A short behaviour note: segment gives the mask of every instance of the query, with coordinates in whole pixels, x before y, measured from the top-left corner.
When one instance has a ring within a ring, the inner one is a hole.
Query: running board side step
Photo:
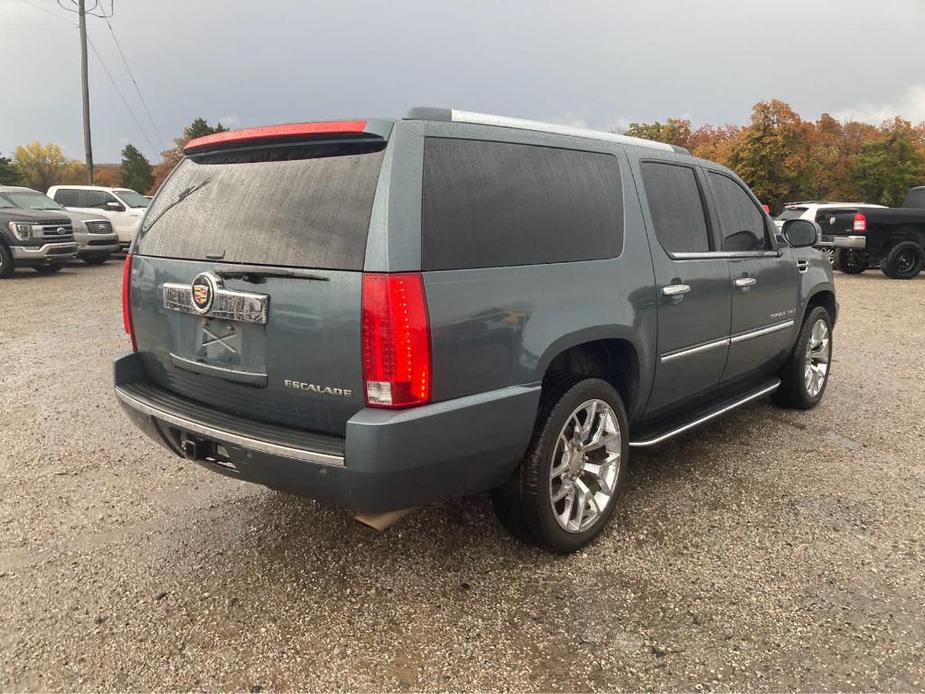
[[[630,440],[629,447],[640,448],[656,445],[667,440],[761,397],[770,394],[780,386],[780,379],[775,379],[774,381],[766,384],[757,390],[752,391],[731,401],[725,401],[720,403],[693,420],[673,426],[644,432],[639,440]]]

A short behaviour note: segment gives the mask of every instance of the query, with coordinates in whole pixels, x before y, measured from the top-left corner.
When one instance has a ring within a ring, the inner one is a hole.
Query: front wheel
[[[83,257],[84,262],[91,265],[99,265],[105,263],[110,257],[108,253],[106,254],[97,255],[91,256],[87,256]]]
[[[772,399],[781,407],[806,410],[814,408],[822,398],[829,379],[833,345],[831,316],[824,307],[816,306],[805,318],[791,355],[780,372],[781,385],[772,395]]]
[[[604,529],[614,511],[617,496],[622,488],[628,454],[628,425],[624,407],[618,392],[604,380],[563,374],[544,387],[533,437],[522,463],[505,485],[491,495],[495,510],[503,525],[519,538],[558,553],[568,553],[584,547]]]
[[[14,269],[14,262],[10,250],[2,243],[0,243],[0,279],[5,279],[12,276]]]

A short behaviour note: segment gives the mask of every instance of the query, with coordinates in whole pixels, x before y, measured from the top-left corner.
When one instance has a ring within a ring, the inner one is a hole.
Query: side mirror
[[[113,201],[109,201],[105,203],[108,210],[121,212],[125,211],[125,207],[121,204],[117,202]]]
[[[782,230],[782,234],[790,246],[795,248],[815,246],[818,242],[821,231],[819,225],[813,221],[805,219],[793,219],[785,221]]]

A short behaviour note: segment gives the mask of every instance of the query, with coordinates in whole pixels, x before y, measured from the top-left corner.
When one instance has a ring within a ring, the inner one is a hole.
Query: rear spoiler
[[[227,149],[232,147],[287,142],[301,142],[319,139],[387,139],[393,122],[382,120],[351,120],[298,123],[266,126],[220,132],[193,139],[184,146],[184,153],[189,155],[214,150]]]

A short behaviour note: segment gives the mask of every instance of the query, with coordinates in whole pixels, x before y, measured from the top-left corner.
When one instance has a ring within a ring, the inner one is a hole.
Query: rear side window
[[[717,213],[723,236],[723,251],[740,252],[767,250],[771,248],[765,222],[765,216],[763,212],[746,192],[744,188],[732,179],[724,175],[710,172],[710,178],[718,206]]]
[[[802,218],[803,214],[809,209],[806,207],[787,207],[778,215],[777,219],[786,221],[786,220]]]
[[[710,250],[709,235],[702,198],[694,171],[691,167],[659,162],[642,162],[640,166],[647,199],[657,237],[662,246],[671,253],[692,252],[705,252]]]
[[[370,215],[383,156],[381,145],[349,143],[265,149],[186,158],[171,175],[150,206],[137,242],[137,252],[144,255],[195,260],[221,260],[226,262],[360,271],[363,267]]]
[[[78,191],[71,189],[60,189],[55,191],[54,196],[55,201],[64,206],[78,206]]]
[[[424,270],[434,270],[540,264],[618,257],[623,247],[623,201],[619,163],[613,155],[527,145],[460,139],[426,138],[424,154],[422,224],[422,264]]]

